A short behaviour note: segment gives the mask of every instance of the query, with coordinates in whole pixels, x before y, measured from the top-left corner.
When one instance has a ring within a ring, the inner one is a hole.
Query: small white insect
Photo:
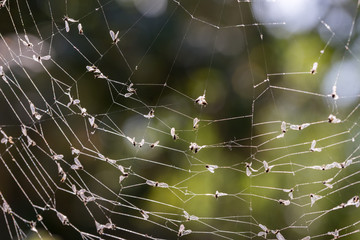
[[[86,66],[86,68],[88,72],[101,73],[101,72],[96,66],[92,65],[93,66]]]
[[[195,101],[195,103],[198,103],[199,105],[206,106],[207,104],[207,102],[205,98],[205,92],[204,95],[198,97]]]
[[[277,239],[278,240],[286,240],[280,232],[279,230],[271,230],[272,233],[275,234],[275,235]]]
[[[214,196],[216,199],[223,196],[227,196],[229,194],[225,193],[216,191]]]
[[[38,231],[36,228],[36,222],[32,221],[30,223],[30,230],[37,233]]]
[[[153,143],[149,146],[152,148],[155,148],[157,145],[158,147],[159,141],[157,141]]]
[[[30,106],[31,114],[34,116],[36,113],[35,107],[33,103],[31,102],[30,101]]]
[[[27,137],[27,144],[28,142],[27,146],[30,147],[31,146],[35,146],[36,144],[37,143],[28,136]]]
[[[302,240],[311,240],[311,237],[309,236],[307,236],[301,239]]]
[[[96,221],[95,220],[96,229],[99,235],[102,235],[104,233],[105,225],[101,224]]]
[[[172,127],[170,131],[171,137],[175,140],[177,140],[179,138],[175,131],[176,131],[174,127]]]
[[[95,74],[94,77],[96,78],[103,79],[107,79],[107,75],[106,77],[104,74],[100,72],[99,74]]]
[[[59,212],[57,212],[57,216],[63,225],[69,225],[69,221],[67,217],[68,216],[66,216],[63,214]]]
[[[310,151],[313,152],[320,152],[323,150],[321,148],[317,148],[315,147],[316,145],[316,140],[313,140],[311,144]]]
[[[293,199],[293,195],[294,189],[292,188],[290,189],[283,189],[284,192],[288,193],[288,196],[291,198],[289,199]]]
[[[191,233],[192,232],[189,228],[189,230],[185,230],[185,227],[182,223],[179,228],[178,235],[179,237],[187,235]]]
[[[311,74],[315,74],[317,70],[318,64],[316,61],[313,65],[313,66],[310,72]]]
[[[82,117],[83,116],[87,116],[87,109],[85,108],[81,108],[80,110],[81,112]]]
[[[80,150],[73,147],[71,147],[71,155],[79,155],[80,154]]]
[[[127,91],[130,93],[135,93],[136,91],[137,90],[133,88],[133,85],[135,84],[131,83],[127,88]]]
[[[286,129],[287,131],[286,127],[287,125],[285,121],[282,121],[281,125],[281,129],[282,133],[286,133]]]
[[[21,126],[21,131],[24,136],[27,136],[27,130],[25,125],[23,123]]]
[[[351,160],[346,160],[335,167],[341,168],[345,168],[352,164],[352,160],[350,159]]]
[[[330,182],[334,181],[333,180],[333,178],[329,178],[331,179],[328,179],[324,181],[323,180],[323,184],[327,187],[331,189],[333,188],[333,186]]]
[[[140,148],[144,145],[145,141],[143,138],[139,143],[139,146]]]
[[[97,124],[95,122],[95,118],[96,117],[92,116],[88,118],[89,123],[91,127],[96,128],[97,128]]]
[[[136,145],[135,137],[131,138],[132,137],[127,136],[127,140],[131,142],[133,146],[137,146]]]
[[[123,175],[120,175],[119,180],[120,185],[121,184],[123,180],[127,178],[129,175],[128,173],[124,173]]]
[[[78,26],[78,31],[80,35],[83,35],[83,28],[81,23],[79,23]]]
[[[0,131],[3,136],[2,140],[1,138],[1,143],[4,144],[11,143],[9,144],[14,144],[12,136],[7,136],[5,132],[0,128]]]
[[[33,47],[33,45],[30,41],[27,35],[25,34],[24,36],[25,40],[24,40],[20,38],[20,40],[23,44],[25,46],[31,48]]]
[[[58,160],[62,160],[64,157],[64,155],[60,154],[56,154],[52,156],[53,160],[57,161]]]
[[[189,148],[192,152],[196,153],[200,151],[201,149],[205,147],[206,146],[199,146],[198,144],[191,142]]]
[[[146,183],[147,184],[150,186],[154,187],[167,188],[170,186],[166,183],[162,182],[157,182],[156,180],[156,182],[151,180],[147,180]]]
[[[282,205],[286,206],[290,205],[291,201],[290,203],[290,200],[286,200],[280,199],[277,201]]]
[[[125,93],[124,96],[126,98],[128,98],[132,95],[134,94],[130,92],[131,93],[127,92],[129,93]],[[146,117],[147,119],[147,114]],[[144,114],[144,116],[145,116],[145,115]]]
[[[267,162],[265,161],[263,161],[264,168],[266,173],[270,172],[270,170],[275,166],[269,166]]]
[[[338,97],[336,90],[337,90],[337,87],[334,85],[332,88],[332,92],[331,97],[335,100],[339,99],[339,95]]]
[[[257,236],[264,237],[266,240],[267,234],[271,233],[270,232],[270,228],[269,230],[265,225],[261,224],[259,224],[259,227],[264,231],[260,231],[257,235]]]
[[[60,180],[61,183],[64,183],[66,181],[67,175],[65,172],[62,172],[61,176],[62,176]]]
[[[148,212],[144,211],[145,210],[140,210],[140,213],[145,220],[147,220],[149,217]]]
[[[0,2],[0,8],[5,7],[7,0],[3,0],[1,1]]]
[[[310,196],[311,206],[312,207],[314,203],[318,200],[322,198],[322,196],[313,194],[308,195]]]
[[[348,202],[344,205],[347,206],[351,206],[356,205],[354,206],[359,207],[360,205],[360,200],[359,196],[355,196],[353,197],[347,201]]]
[[[300,125],[290,125],[290,129],[295,130],[302,130],[311,125],[308,123],[304,123]]]
[[[154,111],[152,108],[147,115],[143,115],[145,118],[150,119],[154,118],[155,117],[154,112]]]
[[[12,212],[11,208],[7,201],[2,197],[3,205],[2,203],[2,208],[3,212],[8,213],[6,214],[11,214]]]
[[[194,129],[198,128],[199,125],[197,124],[201,121],[197,118],[194,118],[193,121],[193,127]]]
[[[252,163],[252,162],[249,163],[245,162],[246,171],[246,175],[249,176],[253,173],[251,172],[256,172],[259,170],[256,170],[251,167]]]
[[[214,173],[215,169],[219,168],[218,167],[217,165],[206,165],[206,167],[208,170],[209,171],[212,173]]]
[[[119,40],[118,38],[119,32],[118,30],[115,34],[114,31],[110,30],[110,33],[109,31],[112,40],[115,45]]]
[[[335,238],[332,239],[338,239],[339,237],[339,230],[335,229],[335,231],[326,233],[329,235],[331,235]]]
[[[47,61],[45,60],[50,60],[51,58],[51,56],[50,55],[42,56],[38,55],[40,56],[33,55],[33,57],[32,57],[34,61],[41,63],[43,60]]]
[[[64,16],[63,21],[64,19],[65,27],[66,32],[69,32],[70,30],[69,22],[76,23],[74,22],[78,22],[78,20],[74,20],[74,19],[67,17],[69,16]]]
[[[5,74],[3,70],[3,66],[0,66],[0,76],[7,84],[8,82],[6,78]]]
[[[196,216],[194,215],[191,215],[184,210],[183,213],[185,214],[183,215],[187,221],[196,221],[200,219]]]
[[[74,163],[76,164],[71,165],[71,169],[76,170],[81,170],[83,169],[83,165],[81,163],[78,158],[78,156],[74,158]]]
[[[341,120],[337,118],[337,117],[332,114],[330,114],[328,118],[328,122],[331,123],[340,123],[341,121]]]

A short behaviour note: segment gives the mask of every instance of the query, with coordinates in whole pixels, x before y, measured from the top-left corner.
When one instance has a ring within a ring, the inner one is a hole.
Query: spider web
[[[291,3],[284,1],[182,0],[38,1],[2,0],[0,4],[0,78],[1,139],[0,230],[2,239],[276,239],[357,239],[359,235],[359,151],[359,43],[358,4],[354,1],[295,1]],[[300,8],[306,9],[308,16],[295,15]],[[305,28],[301,24],[311,20],[312,24]]]

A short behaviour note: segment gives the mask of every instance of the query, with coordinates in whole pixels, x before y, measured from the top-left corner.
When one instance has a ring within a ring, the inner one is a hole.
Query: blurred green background
[[[106,229],[106,233],[127,239],[163,238],[176,240],[181,222],[193,232],[184,239],[237,239],[256,238],[262,224],[273,230],[280,229],[285,239],[300,239],[308,235],[330,240],[329,232],[346,227],[340,234],[350,233],[358,228],[359,217],[352,206],[339,210],[329,211],[359,193],[357,157],[359,153],[358,123],[359,85],[359,43],[358,7],[356,1],[251,1],[206,0],[167,1],[163,0],[59,1],[9,1],[0,11],[0,60],[10,84],[1,81],[0,125],[7,134],[14,137],[16,143],[1,145],[0,191],[15,213],[18,226],[31,239],[40,239],[21,218],[36,221],[35,205],[44,219],[36,227],[43,239],[82,239],[78,231],[97,235],[95,221],[105,225],[110,219],[119,229],[115,231]],[[17,239],[13,220],[6,214],[0,218],[0,239]],[[71,192],[71,185],[76,183],[96,195],[97,201],[85,204]],[[98,127],[93,135],[88,120],[75,105],[66,106],[69,100],[68,94],[77,99],[90,115],[95,117]],[[350,168],[322,171],[306,168],[343,161],[354,158]],[[65,155],[61,165],[68,176],[66,183],[60,183],[57,166],[51,156],[55,153]],[[72,171],[73,158],[70,147],[81,150],[79,158],[85,171]],[[21,124],[28,126],[28,134],[38,144],[29,148],[20,128]],[[289,206],[280,205],[277,200],[290,198],[283,190],[294,188],[294,198]],[[29,113],[29,101],[33,102],[43,117],[37,122]],[[97,66],[108,79],[97,78],[85,68],[92,65]],[[57,218],[54,209],[66,215],[73,225],[64,227]],[[165,182],[172,187],[164,189],[148,186],[146,180]],[[51,60],[40,64],[32,60],[32,55],[51,55]],[[129,175],[120,185],[118,164],[124,166]],[[290,124],[313,123],[302,131],[289,130]],[[132,146],[127,137],[134,137],[138,143],[144,137],[146,144],[141,148]],[[191,141],[205,147],[195,154],[188,149]],[[188,221],[182,216],[184,210],[198,217],[200,221]],[[310,142],[315,139],[322,152],[309,152]],[[204,93],[208,106],[200,106],[193,101]],[[278,138],[282,121],[286,121],[288,130],[283,138]],[[119,42],[113,45],[109,30],[119,31]],[[246,162],[259,171],[248,177],[245,172]],[[64,15],[77,21],[70,24],[70,32],[65,31]],[[338,124],[327,123],[329,113],[344,121]],[[31,50],[22,44],[25,32],[34,46]],[[310,193],[324,196],[311,207]],[[131,82],[136,91],[129,99],[124,97]],[[274,166],[269,173],[264,173],[263,160]],[[335,84],[340,98],[335,101],[330,97]],[[333,188],[326,188],[322,182],[333,177]],[[117,162],[113,165],[101,160],[98,153]],[[173,126],[180,139],[174,141],[169,134]],[[314,62],[320,63],[316,74],[309,74]],[[156,116],[150,120],[144,117],[152,108]],[[194,117],[200,118],[199,128],[193,129]],[[214,174],[207,170],[206,165],[217,165]],[[149,213],[149,220],[143,220],[140,209]],[[230,194],[219,198],[214,197],[216,191]],[[159,146],[152,150],[148,145],[159,140]],[[84,35],[78,34],[78,21],[82,24]],[[357,239],[359,234],[350,234],[346,239]],[[105,234],[102,239],[115,239]],[[50,210],[42,210],[48,202]]]

